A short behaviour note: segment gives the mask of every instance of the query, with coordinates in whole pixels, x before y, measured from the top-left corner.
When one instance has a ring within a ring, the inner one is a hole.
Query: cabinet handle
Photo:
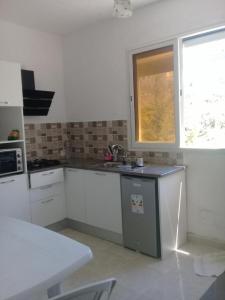
[[[8,101],[0,101],[0,104],[8,104]]]
[[[46,200],[40,202],[43,204],[44,204],[54,201],[54,198],[53,198]]]
[[[54,172],[52,170],[51,172],[41,174],[43,175],[41,176],[46,176],[54,174]]]
[[[0,182],[0,184],[8,184],[16,181],[14,180],[16,179],[11,179],[13,180],[4,181]]]
[[[78,172],[78,170],[76,169],[67,169],[67,172],[72,172],[70,173]]]
[[[94,173],[97,175],[102,176],[106,176],[107,174],[106,173],[96,172]]]
[[[50,185],[46,185],[39,188],[39,190],[45,190],[50,188],[54,185],[52,184]]]

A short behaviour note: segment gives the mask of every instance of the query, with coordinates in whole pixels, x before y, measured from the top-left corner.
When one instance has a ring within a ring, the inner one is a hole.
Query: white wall
[[[185,164],[189,167],[187,168],[188,188],[187,190],[188,194],[188,204],[189,226],[189,231],[205,238],[212,238],[225,241],[225,151],[210,152],[208,151],[202,152],[190,151],[184,154]]]
[[[51,90],[56,92],[50,110],[48,117],[26,117],[25,122],[48,122],[65,121],[66,117],[65,112],[64,79],[63,68],[62,45],[62,38],[56,35],[40,32],[0,20],[0,59],[3,60],[19,62],[24,69],[35,70],[35,77],[36,89]]]
[[[225,21],[225,4],[224,0],[169,0],[153,4],[145,8],[135,12],[133,18],[122,20],[118,19],[102,22],[79,31],[65,38],[65,46],[64,50],[66,94],[68,102],[68,116],[70,120],[99,120],[126,119],[128,115],[129,87],[128,73],[127,50],[152,43],[152,41],[167,39],[178,34],[194,30],[194,29]]]
[[[135,12],[132,18],[124,20],[112,19],[81,30],[65,38],[64,44],[65,82],[69,120],[83,121],[92,120],[102,120],[127,119],[128,115],[129,88],[127,50],[133,48],[139,47],[145,44],[150,44],[154,41],[167,39],[178,35],[225,22],[225,0],[173,0],[160,2]],[[184,159],[188,166],[187,177],[188,201],[188,212],[189,232],[209,238],[215,238],[225,241],[225,153],[207,152],[185,152]]]

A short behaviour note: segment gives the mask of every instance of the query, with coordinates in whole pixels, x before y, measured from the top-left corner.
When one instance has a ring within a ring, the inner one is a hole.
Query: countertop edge
[[[125,170],[121,168],[117,167],[111,167],[97,166],[97,163],[89,162],[83,162],[75,161],[73,162],[66,162],[55,166],[36,169],[36,170],[28,171],[28,175],[34,174],[40,172],[52,170],[56,169],[65,168],[77,169],[95,171],[113,173],[124,175],[143,177],[147,177],[158,178],[168,176],[184,170],[186,169],[186,166],[182,165],[177,166],[177,165],[173,166],[169,165],[147,165],[144,167],[138,167],[133,169],[129,169]],[[145,168],[149,168],[165,168],[165,172],[162,171],[157,173],[158,172],[152,173],[145,171]]]

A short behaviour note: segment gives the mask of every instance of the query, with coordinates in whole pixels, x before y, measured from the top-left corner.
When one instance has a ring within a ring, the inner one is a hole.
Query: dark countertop
[[[184,170],[186,166],[180,166],[158,165],[148,165],[141,167],[131,168],[129,165],[127,166],[112,163],[112,165],[108,164],[108,166],[105,166],[103,161],[86,160],[81,159],[77,160],[72,160],[63,162],[59,165],[51,167],[44,168],[40,168],[29,172],[30,174],[43,171],[46,171],[63,167],[68,168],[72,168],[88,170],[108,172],[112,172],[127,175],[146,177],[154,177],[156,178],[165,176]]]
[[[225,298],[225,272],[219,276],[206,292],[200,299],[201,300],[224,300]]]

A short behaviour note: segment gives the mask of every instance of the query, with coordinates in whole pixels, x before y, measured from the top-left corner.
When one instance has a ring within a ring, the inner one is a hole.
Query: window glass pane
[[[189,39],[185,40],[183,44],[183,137],[183,146],[197,148],[225,148],[225,31],[210,33]]]
[[[173,47],[169,46],[133,55],[134,94],[135,108],[135,115],[136,141],[141,142],[164,143],[175,143],[175,127],[174,104],[174,86],[173,82],[174,78],[173,54]]]

